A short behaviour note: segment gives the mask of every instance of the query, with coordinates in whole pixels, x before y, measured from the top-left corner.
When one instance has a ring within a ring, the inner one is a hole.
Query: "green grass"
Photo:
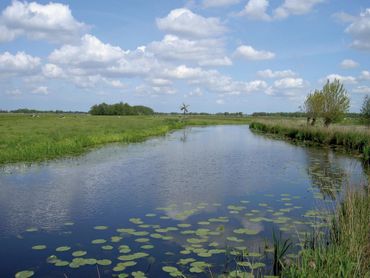
[[[307,125],[304,119],[275,119],[271,120],[261,119],[254,119],[250,125],[250,129],[265,133],[278,135],[278,136],[294,140],[317,144],[323,145],[340,146],[349,151],[354,151],[363,155],[364,161],[368,163],[370,162],[370,129],[364,126],[358,125],[334,125],[328,128],[317,126],[313,126]]]
[[[285,277],[370,277],[370,188],[366,187],[359,190],[348,190],[343,200],[338,207],[329,231],[326,237],[322,237],[309,247],[302,250],[296,262],[285,269],[282,276]]]
[[[175,116],[170,117],[162,116],[93,116],[87,115],[69,114],[63,117],[53,114],[42,114],[38,117],[32,117],[28,114],[23,115],[15,114],[0,114],[0,164],[19,162],[24,162],[41,161],[60,157],[76,155],[80,154],[92,148],[106,143],[119,142],[126,143],[143,141],[149,137],[163,135],[170,131],[192,125],[239,124],[244,124],[248,123],[248,119],[244,118],[239,118],[208,116],[189,116],[183,121],[181,117]]]

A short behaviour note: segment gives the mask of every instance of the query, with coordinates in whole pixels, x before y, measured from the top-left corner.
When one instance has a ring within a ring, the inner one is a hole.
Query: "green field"
[[[81,114],[68,114],[64,116],[60,116],[55,114],[41,114],[37,117],[33,117],[29,114],[0,114],[0,164],[19,162],[24,162],[41,161],[65,156],[78,155],[92,148],[106,143],[119,142],[125,143],[142,141],[149,137],[163,135],[170,131],[188,126],[203,125],[228,124],[245,124],[250,121],[246,118],[238,118],[218,116],[188,116],[184,119],[179,116],[96,116]]]

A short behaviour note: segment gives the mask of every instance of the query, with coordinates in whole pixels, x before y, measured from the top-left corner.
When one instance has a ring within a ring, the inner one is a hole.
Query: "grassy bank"
[[[247,123],[248,120],[244,118],[239,118],[208,116],[200,116],[188,117],[184,122],[178,117],[152,116],[97,116],[70,114],[63,117],[53,114],[42,114],[38,117],[33,117],[28,114],[21,115],[17,114],[2,114],[0,118],[0,164],[19,162],[41,161],[60,157],[80,154],[91,148],[107,143],[118,142],[126,143],[143,141],[149,137],[163,135],[173,130],[189,126],[224,124],[238,124]]]
[[[324,145],[339,146],[343,147],[347,150],[357,152],[363,155],[364,161],[370,163],[370,129],[359,125],[335,125],[328,128],[322,127],[313,127],[306,124],[304,120],[281,120],[283,119],[267,120],[259,119],[250,123],[250,128],[253,130],[265,133],[278,135],[278,136],[294,140]]]
[[[368,186],[359,191],[348,190],[344,199],[338,207],[335,216],[333,217],[329,232],[325,237],[318,237],[314,235],[305,249],[304,248],[295,262],[284,270],[282,277],[370,277],[370,190]]]

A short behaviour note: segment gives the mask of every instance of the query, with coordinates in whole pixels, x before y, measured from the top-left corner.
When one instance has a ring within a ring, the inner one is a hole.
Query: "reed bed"
[[[328,128],[320,126],[311,126],[306,123],[304,119],[300,119],[296,120],[292,119],[276,119],[272,120],[266,119],[260,119],[256,120],[253,120],[250,125],[250,129],[264,133],[273,134],[286,138],[294,140],[317,144],[333,146],[339,146],[343,147],[347,150],[356,152],[362,154],[363,158],[366,163],[370,163],[370,129],[367,127],[359,125],[333,125]]]

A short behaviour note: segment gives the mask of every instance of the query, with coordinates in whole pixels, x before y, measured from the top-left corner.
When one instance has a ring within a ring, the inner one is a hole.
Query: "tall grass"
[[[296,262],[284,270],[283,277],[370,277],[370,191],[368,186],[360,190],[348,189],[344,198],[338,207],[335,215],[333,218],[328,236],[322,236],[319,241],[307,248],[302,250]]]
[[[108,143],[117,142],[127,143],[143,141],[149,137],[163,135],[172,130],[178,129],[190,125],[201,125],[246,123],[248,120],[244,118],[232,118],[209,116],[190,116],[185,119],[177,117],[155,116],[95,116],[71,114],[62,117],[54,114],[42,114],[38,117],[31,117],[30,115],[10,114],[0,115],[0,164],[16,162],[26,162],[46,160],[66,156],[80,154],[93,147]]]
[[[274,134],[294,140],[319,144],[341,146],[348,150],[357,152],[362,154],[365,162],[370,163],[370,130],[362,126],[334,126],[329,128],[321,127],[314,127],[304,124],[301,122],[297,122],[290,120],[283,121],[275,120],[270,121],[263,120],[255,121],[250,124],[250,129],[266,133]]]

